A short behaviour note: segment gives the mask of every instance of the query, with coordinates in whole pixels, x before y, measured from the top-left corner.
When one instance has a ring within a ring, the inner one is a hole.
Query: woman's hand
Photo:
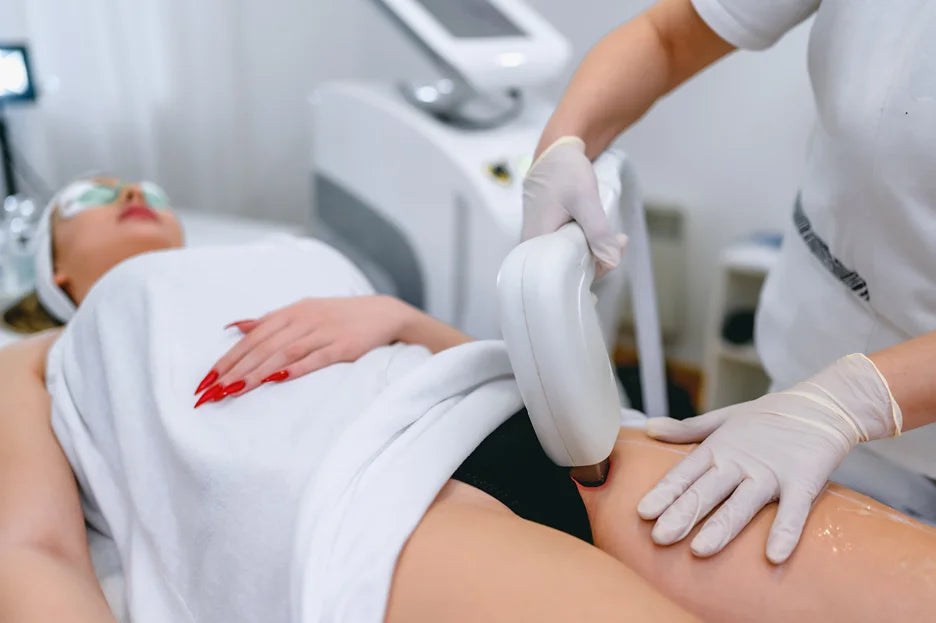
[[[390,344],[400,339],[404,328],[416,310],[391,297],[378,295],[346,298],[307,298],[255,320],[238,321],[227,325],[245,333],[244,337],[221,358],[201,383],[195,394],[204,391],[196,406],[229,396],[243,394],[266,382],[279,382],[299,377],[335,363],[354,361],[376,347]]]

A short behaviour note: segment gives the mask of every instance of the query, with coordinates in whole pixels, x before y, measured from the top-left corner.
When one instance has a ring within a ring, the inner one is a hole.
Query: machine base
[[[610,468],[610,457],[597,464],[570,468],[570,475],[580,485],[591,488],[602,486],[606,481]]]

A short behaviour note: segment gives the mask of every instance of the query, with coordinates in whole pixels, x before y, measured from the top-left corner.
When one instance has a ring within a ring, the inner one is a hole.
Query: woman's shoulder
[[[21,378],[24,374],[35,375],[44,378],[46,358],[50,349],[61,334],[61,329],[51,329],[28,337],[0,349],[0,379],[12,379]]]

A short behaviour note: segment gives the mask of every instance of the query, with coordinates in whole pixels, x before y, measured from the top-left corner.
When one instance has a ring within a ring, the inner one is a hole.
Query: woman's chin
[[[144,252],[179,248],[183,246],[183,241],[181,233],[178,229],[167,227],[165,223],[141,220],[126,221],[122,228],[122,233],[126,238],[128,245],[135,254]]]

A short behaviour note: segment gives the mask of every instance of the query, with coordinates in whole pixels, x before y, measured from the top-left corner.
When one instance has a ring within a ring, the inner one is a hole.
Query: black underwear
[[[528,415],[525,409],[515,414],[488,436],[457,469],[452,478],[473,486],[493,496],[522,518],[551,527],[591,543],[592,537],[586,510],[575,484],[569,474],[569,468],[555,465],[544,452],[536,436]]]

